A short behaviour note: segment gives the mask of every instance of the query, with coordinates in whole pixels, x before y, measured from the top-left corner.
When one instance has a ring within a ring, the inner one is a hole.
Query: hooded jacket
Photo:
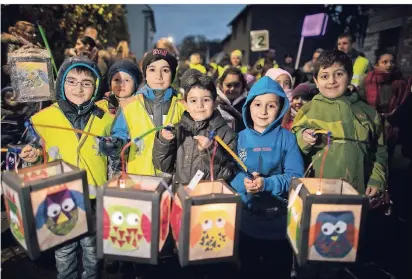
[[[330,131],[332,135],[331,144],[324,165],[323,178],[338,179],[344,179],[357,189],[359,193],[364,194],[367,186],[383,189],[386,183],[387,164],[388,156],[383,137],[383,130],[378,113],[370,106],[359,100],[358,93],[347,93],[335,99],[327,98],[321,94],[317,94],[312,100],[301,108],[295,118],[292,130],[296,135],[299,146],[303,153],[310,158],[313,163],[314,176],[319,178],[322,162],[319,158],[323,157],[326,139],[322,138],[313,146],[306,144],[302,138],[302,134],[305,129],[320,129]]]
[[[159,132],[156,135],[153,151],[153,162],[154,166],[164,172],[171,173],[175,173],[175,183],[188,184],[199,169],[206,174],[202,179],[210,179],[211,170],[210,169],[210,163],[213,144],[209,151],[199,151],[197,147],[197,142],[193,137],[199,135],[208,137],[210,131],[214,131],[232,150],[236,151],[236,142],[237,137],[227,124],[225,120],[218,111],[214,111],[210,119],[202,121],[194,121],[187,111],[184,113],[180,121],[176,126],[176,137],[172,141],[168,141],[162,138]],[[214,178],[229,181],[232,179],[236,171],[236,165],[224,149],[218,145],[214,160]]]
[[[83,130],[92,114],[102,118],[105,112],[94,104],[100,99],[101,75],[99,70],[97,64],[85,57],[79,56],[73,57],[66,60],[60,67],[56,81],[56,99],[59,107],[75,129]],[[94,78],[96,79],[95,86],[95,90],[90,100],[80,105],[75,105],[66,98],[64,91],[64,82],[69,71],[74,68],[82,66],[87,68],[94,73]]]
[[[60,158],[65,161],[82,169],[86,170],[89,186],[89,193],[91,198],[95,198],[96,186],[102,186],[107,180],[107,158],[98,152],[96,140],[94,137],[88,135],[60,129],[62,130],[39,126],[46,125],[83,130],[102,137],[109,137],[113,118],[110,114],[106,113],[95,105],[95,101],[98,97],[98,92],[101,79],[99,71],[95,63],[83,57],[72,57],[64,62],[59,71],[56,82],[57,102],[49,107],[44,109],[30,118],[34,129],[28,129],[39,139],[44,139],[46,149],[48,153],[48,160],[54,160]],[[76,105],[67,100],[64,90],[64,82],[69,71],[78,66],[85,67],[93,73],[95,80],[95,90],[90,100],[80,105]]]
[[[280,197],[285,198],[287,194],[292,177],[303,177],[303,160],[296,139],[292,133],[281,127],[282,119],[289,107],[289,103],[285,94],[280,85],[265,75],[251,89],[242,110],[244,122],[246,129],[239,133],[237,151],[238,155],[250,172],[258,172],[264,179],[264,186],[262,192],[254,194],[247,193],[244,184],[244,179],[248,176],[243,172],[238,173],[231,184],[241,196],[245,204],[242,215],[241,230],[254,238],[274,240],[286,238],[286,212],[284,203],[279,201]],[[282,106],[276,119],[261,133],[253,129],[253,123],[250,114],[250,103],[258,96],[265,94],[274,94],[280,97]]]

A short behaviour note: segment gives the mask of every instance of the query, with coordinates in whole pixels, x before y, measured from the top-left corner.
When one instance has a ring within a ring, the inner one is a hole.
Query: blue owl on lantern
[[[357,249],[357,230],[354,223],[354,215],[352,211],[338,211],[336,212],[321,212],[317,217],[316,223],[310,228],[311,238],[314,243],[309,243],[309,247],[314,247],[317,252],[320,255],[326,258],[343,258],[348,255],[353,248]]]

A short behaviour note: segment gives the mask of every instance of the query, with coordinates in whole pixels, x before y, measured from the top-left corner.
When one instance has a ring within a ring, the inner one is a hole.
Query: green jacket
[[[387,165],[388,157],[386,147],[384,143],[382,127],[379,116],[373,108],[361,101],[356,93],[348,93],[336,99],[329,99],[320,94],[316,95],[312,101],[303,106],[296,116],[293,123],[292,132],[296,134],[298,144],[304,155],[311,157],[315,177],[319,177],[326,140],[323,136],[321,143],[310,146],[303,141],[302,132],[306,129],[319,129],[331,131],[332,137],[329,152],[325,160],[323,174],[324,178],[344,179],[356,188],[360,194],[365,193],[366,186],[384,189],[386,182]]]

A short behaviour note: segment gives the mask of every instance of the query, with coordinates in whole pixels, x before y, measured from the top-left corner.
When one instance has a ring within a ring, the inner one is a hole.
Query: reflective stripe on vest
[[[156,175],[160,173],[160,171],[155,169],[152,162],[152,153],[155,136],[155,131],[145,137],[136,144],[135,143],[131,144],[128,159],[127,168],[127,172],[132,174],[147,175]],[[153,121],[145,107],[143,94],[138,94],[132,98],[135,98],[130,103],[123,107],[123,112],[128,128],[131,139],[132,140],[143,134],[149,130],[155,127]],[[170,108],[166,117],[163,122],[164,125],[171,124],[175,124],[179,122],[185,109],[182,103],[174,96],[171,102]]]
[[[49,155],[49,161],[56,159],[51,156],[58,151],[58,156],[64,161],[80,168],[86,170],[91,199],[95,197],[95,186],[102,186],[107,180],[107,157],[102,155],[98,154],[98,147],[94,137],[83,134],[79,138],[76,132],[71,131],[40,127],[36,127],[36,124],[41,124],[57,126],[67,128],[73,128],[70,122],[65,116],[56,103],[45,109],[34,115],[31,119],[35,130],[42,138],[45,142],[45,147]],[[83,131],[102,136],[109,136],[114,117],[105,112],[102,119],[94,115],[91,116]]]
[[[354,86],[359,86],[365,75],[367,71],[369,62],[368,59],[365,58],[361,56],[358,56],[355,61],[353,68],[353,74],[351,82],[351,84],[356,85]]]

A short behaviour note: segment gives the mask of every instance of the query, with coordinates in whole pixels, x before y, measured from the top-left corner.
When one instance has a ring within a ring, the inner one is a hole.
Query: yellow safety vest
[[[107,113],[111,113],[109,111],[109,107],[108,100],[104,99],[100,100],[95,103],[97,107],[101,108],[101,109]]]
[[[236,66],[226,65],[223,70],[222,74],[223,76],[223,72],[230,67],[240,68],[238,69],[240,69],[242,74],[246,74],[247,72],[247,66]]]
[[[218,77],[221,77],[222,76],[224,72],[224,68],[216,63],[213,62],[209,64],[215,71],[216,69],[218,73]]]
[[[361,82],[362,82],[367,72],[369,63],[369,60],[364,57],[360,56],[358,56],[355,61],[354,63],[353,70],[353,75],[352,77],[351,84],[357,87],[359,87]]]
[[[96,186],[102,186],[107,180],[107,157],[98,153],[98,147],[94,137],[82,134],[80,140],[76,131],[71,131],[59,129],[40,127],[36,127],[37,124],[51,125],[66,128],[73,128],[70,122],[56,103],[44,109],[31,117],[31,120],[37,133],[44,141],[47,152],[50,153],[51,148],[58,148],[59,156],[62,160],[87,171],[87,179],[89,186],[89,194],[90,198],[95,198],[96,194]],[[110,132],[114,117],[106,112],[101,119],[95,115],[91,115],[85,128],[84,131],[101,136],[110,136]],[[55,160],[49,154],[49,161]]]
[[[155,136],[155,131],[145,137],[136,144],[131,144],[127,166],[127,172],[131,174],[148,175],[156,175],[161,174],[161,171],[155,169],[152,160],[152,153]],[[129,131],[130,136],[132,141],[149,130],[155,128],[155,124],[147,111],[145,107],[143,94],[139,94],[134,96],[132,101],[123,107],[123,112]],[[183,104],[178,97],[174,96],[172,99],[169,111],[163,123],[164,125],[171,124],[175,124],[179,122],[185,109]]]
[[[195,69],[199,71],[204,74],[206,74],[206,72],[207,72],[205,67],[203,65],[199,64],[191,64],[189,65],[191,69]]]
[[[261,65],[263,68],[265,59],[263,58],[262,58],[258,60],[256,64],[257,65]],[[279,66],[275,60],[273,62],[273,68],[279,68]],[[257,80],[261,78],[261,74],[258,74],[256,77]]]

